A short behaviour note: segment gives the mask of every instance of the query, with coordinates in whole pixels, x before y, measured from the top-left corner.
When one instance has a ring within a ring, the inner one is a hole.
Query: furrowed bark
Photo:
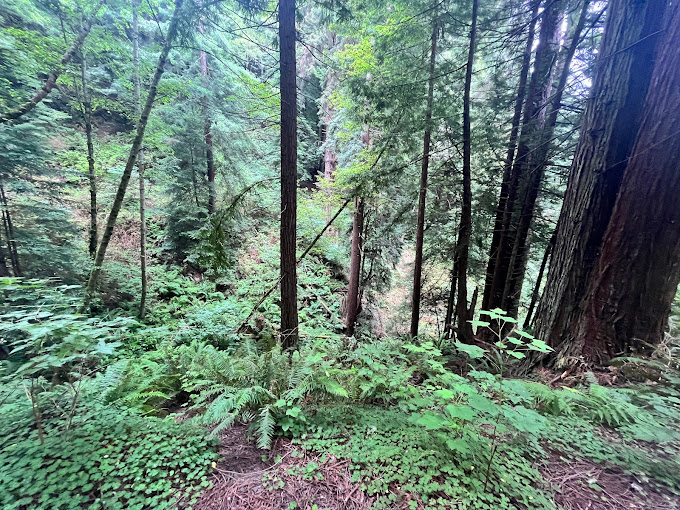
[[[662,26],[665,0],[651,0],[643,3],[633,0],[612,0],[608,6],[609,12],[599,53],[591,95],[587,106],[556,232],[556,241],[549,268],[545,288],[536,313],[536,336],[558,350],[567,337],[567,326],[575,320],[578,305],[583,296],[618,194],[622,178],[643,114],[643,104],[649,85],[659,32]]]
[[[296,264],[296,254],[297,238],[296,234],[297,208],[297,101],[296,78],[296,53],[295,0],[280,0],[279,5],[280,80],[281,104],[281,214],[280,237],[281,332],[282,344],[285,349],[292,349],[298,344],[297,281]]]
[[[431,41],[427,101],[425,115],[425,128],[423,142],[423,157],[421,165],[421,170],[417,219],[414,271],[414,279],[412,295],[412,306],[410,333],[413,338],[418,335],[421,292],[425,213],[429,160],[429,155],[431,143],[432,117],[436,54],[438,30],[438,25],[436,19],[437,14],[435,9]]]
[[[127,187],[140,150],[149,116],[157,93],[158,85],[163,74],[165,65],[174,39],[177,34],[180,20],[182,16],[181,9],[183,0],[175,0],[175,12],[174,12],[167,32],[166,37],[148,93],[144,108],[137,124],[136,135],[132,144],[128,158],[105,228],[95,259],[94,265],[87,283],[83,309],[88,306],[96,289],[108,246],[111,239],[118,215],[120,211]]]
[[[64,67],[78,54],[94,23],[95,17],[104,4],[106,0],[100,0],[90,16],[81,29],[77,37],[69,48],[62,57],[59,66],[49,72],[48,77],[41,89],[37,91],[33,97],[27,102],[13,110],[0,115],[0,123],[7,123],[16,120],[32,110],[51,92],[56,85],[57,80],[63,71]]]
[[[680,54],[677,44],[680,39],[680,5],[670,2],[663,17],[666,27],[660,43],[637,137],[624,173],[619,192],[583,302],[579,305],[579,314],[569,331],[570,337],[560,354],[566,361],[575,356],[582,356],[586,362],[602,364],[612,357],[632,350],[647,350],[647,344],[655,345],[663,339],[669,313],[680,279],[680,208],[678,204],[680,189],[680,119],[671,113],[680,111]]]

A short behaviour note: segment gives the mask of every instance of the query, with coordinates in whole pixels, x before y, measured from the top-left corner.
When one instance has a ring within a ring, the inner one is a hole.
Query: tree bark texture
[[[418,336],[422,278],[423,252],[425,216],[425,211],[427,191],[428,171],[430,156],[433,102],[438,25],[436,19],[437,14],[435,9],[431,39],[428,86],[425,115],[425,128],[423,140],[423,157],[421,165],[421,173],[419,187],[419,197],[417,215],[416,238],[414,269],[414,279],[412,295],[412,307],[410,333],[412,337]]]
[[[138,154],[141,148],[148,119],[157,93],[158,85],[163,74],[165,66],[172,43],[178,31],[178,27],[182,14],[182,0],[175,0],[175,8],[158,61],[154,75],[149,88],[144,108],[137,124],[136,135],[133,141],[123,174],[115,197],[95,259],[94,267],[91,272],[88,280],[83,308],[88,306],[97,285],[109,243],[111,239],[118,215],[120,211],[132,171],[136,163]]]
[[[353,217],[352,240],[350,263],[350,274],[348,292],[346,304],[346,319],[345,323],[347,336],[352,336],[354,332],[360,305],[359,298],[359,291],[361,276],[363,237],[364,215],[364,201],[362,197],[355,200],[355,211]]]
[[[529,329],[532,325],[533,314],[540,295],[540,288],[548,261],[555,243],[555,235],[553,234],[544,252],[532,294],[531,300],[523,326],[525,330]]]
[[[487,311],[490,298],[490,294],[497,257],[498,249],[503,231],[504,220],[510,184],[510,177],[514,159],[525,97],[534,41],[537,16],[540,0],[535,0],[530,22],[528,26],[527,40],[523,56],[514,108],[514,112],[511,124],[511,128],[506,157],[504,163],[502,179],[498,203],[496,208],[494,225],[489,253],[489,258],[486,271],[484,291],[482,299],[482,309]]]
[[[503,307],[503,297],[510,270],[512,252],[516,234],[516,227],[513,223],[520,186],[526,178],[533,151],[538,145],[541,138],[541,132],[545,124],[546,113],[552,89],[553,73],[559,52],[562,14],[563,14],[565,0],[558,0],[546,5],[541,16],[541,26],[535,60],[524,109],[522,125],[515,159],[510,173],[500,229],[500,235],[491,285],[485,291],[487,308]]]
[[[680,112],[680,8],[677,3],[669,3],[663,18],[666,25],[658,51],[637,137],[624,173],[619,192],[578,316],[569,329],[569,337],[561,356],[583,356],[587,362],[604,363],[614,356],[640,346],[639,341],[654,345],[663,338],[668,316],[680,279],[680,161],[680,118],[673,113]]]
[[[297,188],[297,101],[296,78],[296,53],[295,0],[280,0],[279,7],[280,80],[281,102],[281,206],[280,251],[281,303],[281,335],[283,347],[287,349],[295,347],[298,342],[297,279],[296,266],[296,252]]]
[[[101,0],[94,9],[92,13],[81,29],[78,35],[72,44],[62,57],[59,66],[49,72],[48,77],[41,89],[37,91],[33,97],[27,102],[13,110],[0,115],[0,123],[7,123],[16,120],[32,110],[51,92],[56,85],[57,80],[63,71],[64,67],[78,54],[93,25],[96,15],[104,4],[106,0]]]
[[[537,309],[536,324],[536,336],[558,349],[566,337],[567,326],[575,320],[578,304],[583,296],[618,194],[623,174],[643,114],[643,103],[649,85],[659,31],[661,27],[666,0],[653,0],[642,2],[635,0],[612,0],[608,6],[609,12],[599,53],[591,95],[585,111],[580,137],[570,172],[565,196],[556,231],[556,241],[542,298]]]
[[[458,336],[460,341],[471,342],[473,338],[472,325],[468,322],[470,319],[467,298],[467,273],[470,241],[472,226],[471,158],[471,144],[470,97],[473,66],[476,46],[477,17],[478,13],[478,0],[473,0],[469,47],[464,86],[463,105],[463,163],[462,167],[463,181],[461,216],[455,255],[457,271],[456,277],[458,290],[456,306],[457,312]]]

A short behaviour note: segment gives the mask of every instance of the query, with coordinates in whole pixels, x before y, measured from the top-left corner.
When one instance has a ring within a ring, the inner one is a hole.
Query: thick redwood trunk
[[[425,213],[429,162],[431,142],[433,97],[434,91],[434,79],[438,29],[436,18],[437,14],[435,9],[431,39],[427,98],[425,116],[425,128],[423,140],[423,155],[419,188],[419,196],[417,217],[413,291],[412,292],[412,304],[410,334],[414,337],[418,336],[422,277]]]
[[[136,135],[133,141],[128,158],[105,228],[95,259],[94,267],[88,279],[83,308],[88,306],[96,288],[107,250],[124,198],[133,169],[137,161],[137,157],[141,148],[148,119],[157,93],[158,85],[163,74],[168,55],[174,39],[177,34],[179,22],[182,17],[182,6],[183,0],[175,0],[175,8],[158,61],[154,76],[150,85],[145,105],[137,125]]]
[[[578,304],[582,298],[612,212],[623,174],[643,114],[643,103],[649,84],[656,46],[666,0],[652,0],[645,2],[634,0],[612,0],[608,7],[609,11],[595,72],[593,87],[583,120],[581,133],[569,177],[563,205],[558,224],[555,245],[542,298],[537,309],[535,336],[558,348],[565,339],[567,326],[574,321]]]
[[[476,44],[476,40],[478,5],[478,0],[473,0],[468,57],[467,61],[464,87],[463,104],[463,164],[462,168],[463,182],[461,213],[458,236],[456,247],[455,265],[457,269],[456,279],[457,283],[457,294],[456,309],[459,340],[466,342],[472,341],[473,335],[469,314],[467,298],[467,272],[470,240],[472,227],[471,159],[470,91]]]
[[[489,310],[488,306],[497,256],[498,249],[504,228],[504,221],[509,191],[510,179],[516,148],[527,85],[527,81],[531,62],[537,17],[540,0],[535,0],[528,29],[527,39],[521,66],[517,93],[514,108],[514,113],[511,124],[511,128],[498,202],[496,210],[493,233],[489,251],[489,259],[486,271],[484,291],[482,301],[482,310]]]
[[[601,363],[629,349],[659,342],[663,337],[670,308],[680,280],[680,171],[680,118],[673,113],[680,112],[680,52],[677,45],[680,40],[680,7],[674,3],[669,5],[663,18],[667,25],[660,44],[644,108],[644,115],[622,181],[619,194],[578,316],[569,329],[570,338],[561,355],[582,355],[587,362]]]
[[[62,57],[59,67],[50,71],[46,80],[42,87],[29,101],[13,110],[0,115],[0,123],[6,123],[17,119],[34,109],[53,90],[56,85],[57,80],[63,71],[64,67],[78,54],[82,45],[89,33],[94,22],[95,17],[105,2],[105,0],[100,0],[87,20],[81,29],[77,37],[69,48]]]
[[[529,232],[533,219],[539,192],[544,175],[561,104],[564,91],[566,87],[572,61],[588,16],[589,0],[584,0],[578,22],[575,27],[569,45],[565,48],[562,60],[562,67],[559,80],[550,105],[550,113],[541,133],[539,143],[534,149],[526,169],[527,177],[527,187],[521,207],[511,258],[510,267],[503,294],[502,307],[513,317],[517,316],[528,259],[530,243]]]
[[[513,248],[516,236],[517,220],[515,212],[521,183],[526,180],[532,159],[533,150],[539,146],[552,87],[553,73],[559,52],[562,16],[564,8],[564,0],[557,0],[546,5],[541,16],[541,26],[534,67],[529,86],[523,117],[522,127],[516,155],[508,181],[507,196],[500,229],[500,236],[493,275],[490,286],[485,292],[487,308],[504,307],[503,298],[511,267]]]
[[[280,0],[279,7],[280,80],[281,102],[281,207],[280,250],[281,264],[280,268],[281,286],[281,335],[284,348],[293,348],[298,342],[297,280],[296,267],[296,241],[297,193],[297,118],[296,58],[295,0]]]
[[[362,259],[363,232],[364,220],[364,201],[362,197],[355,200],[355,210],[353,218],[352,239],[350,266],[350,274],[348,292],[346,304],[346,319],[345,323],[347,336],[351,336],[354,334],[356,322],[360,306],[359,297],[359,291],[361,275]]]

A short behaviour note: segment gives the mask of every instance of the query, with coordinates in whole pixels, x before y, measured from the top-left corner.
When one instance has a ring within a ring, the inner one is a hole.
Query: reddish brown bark
[[[582,355],[588,362],[601,363],[630,348],[643,346],[640,342],[656,344],[663,338],[670,307],[680,281],[680,209],[678,199],[680,187],[680,118],[672,112],[680,112],[680,52],[677,44],[680,39],[680,7],[674,3],[669,5],[663,18],[667,24],[658,52],[644,108],[644,113],[608,227],[577,318],[569,329],[570,338],[562,352],[563,356]]]
[[[558,224],[555,245],[542,298],[537,309],[536,322],[536,335],[557,349],[567,337],[567,326],[575,320],[578,304],[582,298],[612,212],[623,174],[643,114],[643,102],[649,85],[656,46],[667,0],[651,0],[645,3],[634,0],[612,0],[608,7],[609,11],[595,72],[591,96],[586,109],[579,141],[569,177],[563,205]]]
[[[296,57],[295,0],[280,0],[279,7],[280,80],[281,102],[281,212],[280,243],[281,311],[281,335],[284,348],[294,348],[298,342],[297,278],[296,267],[296,247],[297,243],[296,232],[297,204],[297,102],[296,79]]]

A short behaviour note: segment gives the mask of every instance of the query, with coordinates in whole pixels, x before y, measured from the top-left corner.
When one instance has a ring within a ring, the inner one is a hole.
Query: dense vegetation
[[[0,507],[6,509],[306,508],[551,509],[680,508],[680,297],[680,72],[680,6],[666,0],[523,0],[297,2],[160,0],[2,0],[0,12]]]

